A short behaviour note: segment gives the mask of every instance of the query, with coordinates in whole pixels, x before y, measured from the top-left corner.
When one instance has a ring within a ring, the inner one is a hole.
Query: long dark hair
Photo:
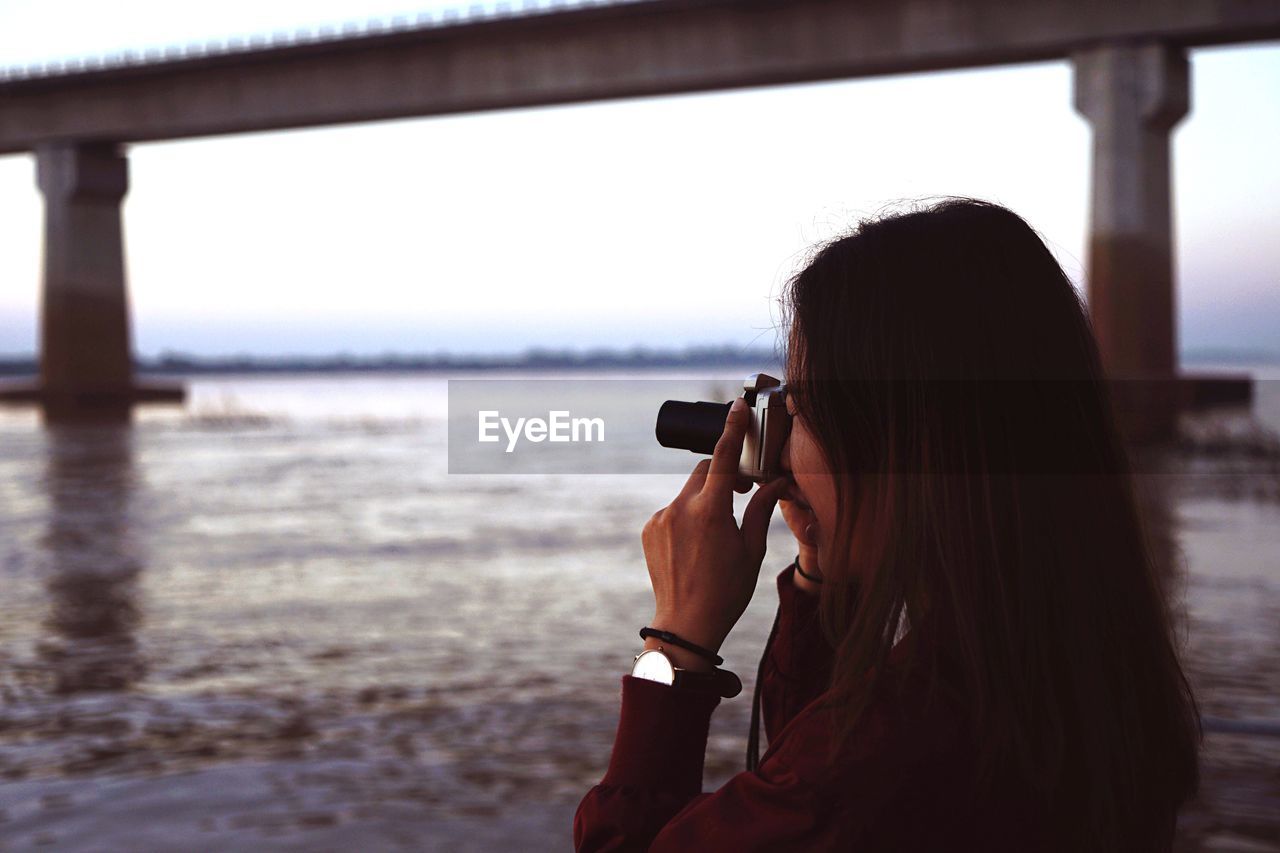
[[[821,627],[837,651],[829,700],[842,710],[833,753],[845,742],[876,687],[904,619],[915,638],[909,665],[939,681],[945,663],[980,752],[974,788],[1009,782],[1041,803],[1055,837],[1068,849],[1129,850],[1151,843],[1153,833],[1169,838],[1178,808],[1198,786],[1199,714],[1176,650],[1166,598],[1137,507],[1129,459],[1119,437],[1088,316],[1066,275],[1033,228],[999,204],[948,198],[929,207],[860,223],[853,233],[825,245],[789,284],[782,300],[790,333],[787,374],[797,408],[836,476],[837,519],[832,553],[848,558],[822,567]]]

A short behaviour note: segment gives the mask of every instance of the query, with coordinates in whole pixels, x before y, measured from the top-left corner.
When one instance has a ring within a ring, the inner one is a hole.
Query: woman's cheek
[[[818,528],[815,532],[819,547],[830,546],[830,536],[835,528],[835,493],[831,475],[825,469],[821,455],[801,422],[800,427],[792,432],[791,441],[793,474],[811,509]]]
[[[815,493],[814,503],[812,508],[817,519],[818,531],[818,538],[824,546],[831,547],[831,537],[835,529],[835,513],[834,494],[830,477],[818,476],[813,486]]]

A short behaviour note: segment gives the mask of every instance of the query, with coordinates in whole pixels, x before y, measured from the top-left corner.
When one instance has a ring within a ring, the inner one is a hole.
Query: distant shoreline
[[[680,349],[594,349],[582,351],[535,348],[516,354],[412,354],[292,356],[259,356],[243,354],[220,356],[200,356],[181,353],[165,353],[157,357],[135,359],[134,370],[140,376],[247,374],[352,373],[430,372],[529,369],[587,369],[687,368],[757,365],[762,369],[782,369],[780,355],[770,348],[723,346],[693,346]],[[1207,364],[1242,367],[1280,365],[1280,351],[1253,349],[1200,348],[1183,351],[1180,362],[1189,366]],[[18,356],[0,356],[0,377],[27,377],[40,372],[35,356]]]
[[[779,368],[782,364],[773,349],[726,346],[698,346],[677,350],[642,349],[620,350],[595,349],[582,352],[567,350],[531,349],[519,354],[469,355],[435,354],[390,354],[371,356],[343,354],[324,356],[265,356],[237,355],[208,357],[170,353],[154,358],[135,359],[134,367],[136,374],[145,376],[268,373],[366,373],[533,369],[614,369],[733,366],[756,363],[762,368]],[[38,373],[38,364],[34,356],[0,358],[0,376],[29,376]]]

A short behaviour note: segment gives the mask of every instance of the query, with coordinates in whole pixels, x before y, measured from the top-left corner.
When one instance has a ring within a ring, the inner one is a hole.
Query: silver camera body
[[[790,431],[791,419],[786,404],[786,385],[768,374],[760,373],[748,376],[744,382],[744,397],[748,402],[750,418],[739,464],[739,474],[761,483],[771,480],[782,474],[781,453]]]
[[[748,376],[744,382],[742,397],[747,401],[749,419],[739,464],[739,474],[756,482],[766,482],[782,474],[781,452],[790,431],[791,419],[786,406],[786,385],[768,374],[759,373]],[[686,449],[696,453],[710,455],[723,431],[730,403],[668,401],[660,407],[655,431],[659,443],[666,447]]]

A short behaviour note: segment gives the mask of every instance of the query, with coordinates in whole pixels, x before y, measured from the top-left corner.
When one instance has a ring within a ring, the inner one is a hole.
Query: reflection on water
[[[0,624],[0,845],[52,844],[59,849],[321,847],[327,849],[566,849],[576,801],[603,773],[617,720],[618,687],[653,604],[638,538],[645,519],[676,492],[684,477],[447,476],[442,381],[407,377],[384,381],[376,401],[363,380],[293,379],[279,395],[268,380],[219,380],[226,388],[192,388],[193,412],[146,415],[133,427],[44,430],[25,418],[0,419],[0,566],[6,605]],[[1280,477],[1257,460],[1198,453],[1144,464],[1140,485],[1151,537],[1182,618],[1192,679],[1207,714],[1221,718],[1280,719],[1280,488]],[[1206,794],[1184,816],[1180,849],[1278,849],[1280,739],[1210,734],[1206,743]],[[776,606],[774,579],[794,551],[778,518],[755,599],[721,652],[743,679],[745,697]],[[712,790],[742,768],[749,714],[746,701],[726,701],[713,717],[704,788]],[[683,389],[673,380],[672,397],[706,397],[700,379]]]
[[[47,532],[40,545],[47,558],[45,586],[49,596],[48,634],[39,645],[40,656],[47,662],[56,693],[126,689],[146,673],[134,633],[141,619],[137,578],[143,567],[136,532],[130,524],[131,499],[137,474],[133,462],[131,429],[121,426],[64,426],[47,430],[47,462],[44,480],[50,508]]]

